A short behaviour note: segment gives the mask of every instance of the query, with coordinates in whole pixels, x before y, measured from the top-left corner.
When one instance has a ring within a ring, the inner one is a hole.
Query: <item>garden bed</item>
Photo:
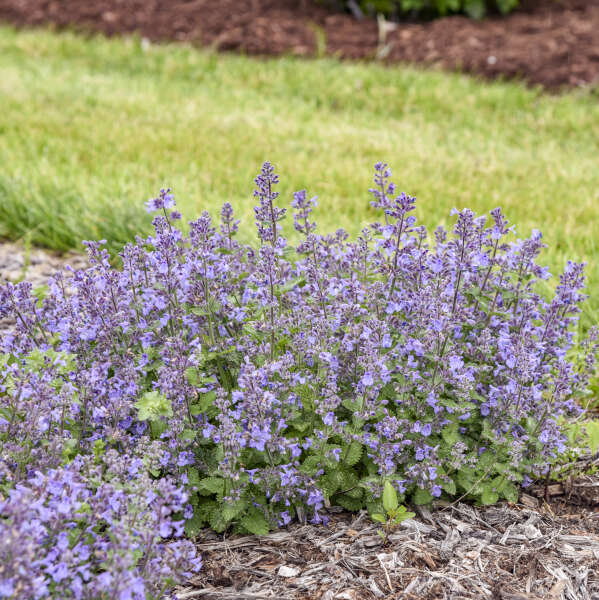
[[[428,23],[408,22],[381,28],[371,19],[357,20],[351,16],[332,12],[308,0],[174,0],[170,2],[131,0],[101,0],[91,3],[80,0],[0,0],[0,20],[23,26],[54,24],[60,27],[75,26],[79,29],[97,31],[110,35],[135,32],[150,40],[183,40],[206,45],[221,50],[232,50],[261,55],[295,54],[300,55],[329,54],[351,59],[369,59],[377,57],[387,62],[403,62],[431,65],[481,75],[487,78],[520,78],[551,90],[563,88],[593,85],[599,81],[599,4],[586,0],[525,0],[520,9],[506,17],[475,21],[460,16],[444,18]]]
[[[503,600],[578,599],[599,599],[599,476],[584,476],[558,483],[533,485],[521,494],[519,504],[503,503],[489,507],[435,502],[433,511],[419,507],[417,518],[402,522],[385,543],[377,533],[380,526],[372,522],[365,511],[353,514],[333,507],[328,510],[330,521],[326,526],[296,523],[266,536],[221,536],[207,529],[201,531],[196,540],[205,565],[200,574],[177,591],[178,600],[227,600],[296,599],[351,600],[393,598],[410,600],[490,598]],[[79,269],[86,264],[81,254],[60,255],[37,250],[27,251],[14,244],[0,244],[0,282],[24,278],[40,286],[52,272],[69,264]],[[590,457],[578,470],[599,466],[598,457]]]

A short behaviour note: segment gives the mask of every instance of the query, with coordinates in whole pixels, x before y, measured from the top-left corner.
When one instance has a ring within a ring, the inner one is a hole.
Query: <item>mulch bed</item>
[[[497,17],[478,22],[459,16],[445,18],[426,23],[383,24],[367,18],[359,20],[350,15],[337,14],[309,0],[93,0],[0,0],[0,20],[22,26],[53,24],[60,27],[71,26],[84,30],[101,32],[109,35],[136,32],[150,40],[185,40],[225,50],[232,50],[261,55],[293,54],[314,56],[318,47],[318,30],[325,36],[327,53],[350,59],[379,59],[388,62],[406,62],[430,65],[477,74],[489,78],[518,78],[554,91],[565,88],[599,84],[599,3],[595,0],[523,0],[521,8],[507,17]]]
[[[546,495],[545,485],[534,488],[516,505],[503,504],[481,509],[464,504],[438,506],[434,510],[420,509],[418,518],[404,522],[384,543],[377,533],[380,525],[373,524],[365,514],[333,513],[328,527],[297,524],[264,537],[240,536],[225,539],[207,530],[197,543],[205,564],[200,576],[178,591],[178,600],[276,600],[362,600],[394,599],[413,600],[469,599],[518,600],[599,600],[599,477],[583,477],[567,483],[549,486],[549,503],[536,497]]]

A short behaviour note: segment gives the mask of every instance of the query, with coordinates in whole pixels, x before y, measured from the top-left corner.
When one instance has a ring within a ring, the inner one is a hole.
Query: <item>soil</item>
[[[336,13],[310,0],[93,0],[0,0],[0,20],[22,26],[51,24],[104,33],[109,35],[135,32],[152,41],[183,40],[224,50],[231,50],[260,55],[294,54],[304,56],[325,53],[349,59],[377,59],[386,62],[402,62],[424,64],[481,75],[486,78],[518,78],[550,90],[599,84],[599,0],[523,0],[520,8],[508,16],[476,21],[460,16],[448,17],[425,23],[385,23],[366,18],[359,20],[350,15]]]

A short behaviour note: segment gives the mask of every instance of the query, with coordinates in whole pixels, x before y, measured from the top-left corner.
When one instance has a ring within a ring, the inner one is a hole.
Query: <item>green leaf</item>
[[[382,499],[383,499],[383,505],[386,511],[389,512],[397,509],[399,504],[397,494],[395,489],[389,481],[385,481]]]
[[[319,486],[322,491],[326,496],[330,498],[341,486],[341,481],[342,477],[338,469],[329,471],[319,479]]]
[[[384,511],[381,500],[377,500],[373,501],[366,501],[366,507],[371,518],[373,514],[382,514]]]
[[[106,448],[106,444],[103,440],[99,439],[96,439],[93,445],[93,453],[95,458],[98,459],[104,454]]]
[[[359,483],[359,479],[353,470],[349,469],[342,465],[338,471],[338,475],[340,483],[340,488],[345,491],[351,488],[356,488]]]
[[[50,288],[46,285],[41,285],[33,288],[32,291],[32,295],[35,296],[39,303],[38,304],[41,308],[41,303],[47,296]]]
[[[589,421],[584,425],[588,438],[588,443],[591,454],[595,454],[599,448],[599,421]]]
[[[384,524],[387,520],[387,517],[384,515],[380,513],[376,513],[371,515],[371,519],[373,520]]]
[[[154,421],[150,421],[150,427],[151,435],[152,439],[159,439],[161,435],[167,430],[167,425],[164,421],[156,420]]]
[[[211,408],[216,398],[216,391],[212,391],[201,394],[199,402],[200,411],[204,412],[208,411],[209,408]]]
[[[448,494],[453,495],[455,495],[457,491],[456,487],[456,483],[451,479],[449,481],[443,482],[441,486],[443,490],[445,490]]]
[[[402,505],[395,512],[392,519],[394,524],[399,524],[404,521],[415,517],[415,513],[407,511],[406,507]]]
[[[415,504],[420,505],[429,504],[433,498],[429,491],[424,489],[418,488],[414,494],[412,499]]]
[[[497,475],[492,481],[491,484],[493,488],[496,492],[501,493],[505,488],[508,482],[508,481],[505,477],[501,475]]]
[[[502,491],[503,497],[510,502],[515,503],[518,501],[519,495],[519,489],[515,484],[511,482],[507,482],[505,486]]]
[[[199,498],[194,495],[197,501],[192,501],[194,508],[194,516],[196,516],[204,521],[209,521],[210,517],[214,510],[217,510],[219,505],[214,500],[205,498]]]
[[[187,469],[188,483],[191,486],[198,486],[200,483],[200,475],[198,469],[194,467],[190,467]]]
[[[337,494],[334,498],[332,503],[340,506],[351,512],[354,512],[358,511],[362,508],[364,503],[362,499],[353,497],[348,494]]]
[[[138,418],[142,421],[155,421],[162,417],[172,417],[173,413],[171,404],[165,396],[156,390],[145,392],[145,394],[134,404],[138,411]]]
[[[364,490],[360,486],[356,486],[356,487],[351,488],[344,492],[347,496],[358,499],[362,499],[364,496]],[[357,481],[357,476],[356,479]]]
[[[316,455],[311,455],[306,458],[300,467],[300,471],[309,475],[314,475],[320,467],[320,458]]]
[[[458,424],[457,423],[444,427],[441,432],[442,437],[444,441],[448,444],[452,446],[456,444],[459,441],[460,437],[458,430]]]
[[[483,505],[491,505],[496,503],[499,499],[499,494],[493,488],[492,484],[488,484],[483,486],[483,490],[481,495],[480,500]]]
[[[292,419],[288,421],[289,425],[300,433],[306,432],[311,426],[310,420],[306,420],[304,415],[299,416],[299,417]]]
[[[469,493],[474,489],[477,478],[474,470],[468,467],[464,467],[459,470],[456,478],[456,482],[460,487],[462,491]]]
[[[200,515],[194,512],[193,516],[185,522],[184,528],[186,536],[190,538],[194,538],[198,535],[204,524],[205,520],[200,517]]]
[[[248,504],[246,501],[241,500],[235,502],[224,504],[221,509],[224,518],[228,521],[230,521],[236,518],[247,508]]]
[[[180,439],[188,441],[191,441],[195,439],[197,435],[197,431],[190,429],[184,429],[180,437]]]
[[[507,471],[509,467],[509,463],[500,462],[496,462],[494,467],[496,472],[502,474],[503,474]]]
[[[71,438],[67,439],[63,445],[62,453],[62,457],[67,460],[69,460],[74,457],[77,451],[77,447],[78,443],[76,438]]]
[[[361,404],[360,400],[345,399],[342,401],[342,405],[352,413],[359,410],[361,405]]]
[[[197,485],[198,492],[203,495],[207,495],[216,494],[220,497],[223,493],[224,489],[224,479],[217,477],[208,477],[200,480]]]
[[[257,507],[252,507],[244,517],[240,521],[241,525],[251,533],[255,535],[267,535],[270,530],[270,526],[263,513]]]
[[[184,373],[186,377],[189,384],[194,387],[198,385],[199,379],[199,373],[197,367],[188,367]]]
[[[488,440],[492,442],[496,442],[497,436],[491,426],[487,420],[483,421],[483,426],[482,431],[480,435],[481,439]]]
[[[230,524],[231,519],[227,519],[223,514],[222,510],[218,506],[212,510],[209,516],[208,521],[211,527],[215,532],[220,533],[224,532],[228,528]]]
[[[492,452],[486,451],[479,456],[478,462],[478,466],[484,471],[485,471],[491,467],[495,461],[495,456]]]
[[[362,445],[358,442],[352,441],[347,452],[345,459],[345,463],[350,466],[352,466],[358,463],[362,455],[362,449],[363,451]]]

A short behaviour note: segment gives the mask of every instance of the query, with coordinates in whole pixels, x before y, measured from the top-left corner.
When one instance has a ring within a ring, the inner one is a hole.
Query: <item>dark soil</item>
[[[0,0],[0,20],[22,26],[51,24],[101,32],[109,35],[136,32],[151,40],[185,40],[225,50],[243,51],[249,54],[270,55],[285,53],[313,55],[324,50],[321,40],[325,40],[327,53],[350,59],[378,59],[387,62],[404,62],[425,64],[482,75],[487,78],[520,78],[551,90],[599,84],[599,0],[524,0],[521,9],[504,18],[497,17],[478,22],[459,16],[445,18],[426,23],[403,23],[382,25],[371,19],[357,20],[349,15],[335,13],[308,0]]]

